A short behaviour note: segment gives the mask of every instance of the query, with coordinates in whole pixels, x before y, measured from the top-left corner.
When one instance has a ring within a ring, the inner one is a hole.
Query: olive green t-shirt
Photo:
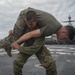
[[[43,36],[48,36],[52,35],[52,34],[57,32],[62,26],[56,19],[54,16],[49,13],[47,13],[47,12],[36,9],[32,8],[30,8],[30,7],[26,9],[21,12],[25,15],[28,11],[35,11],[37,15],[39,28],[40,28],[41,34]]]

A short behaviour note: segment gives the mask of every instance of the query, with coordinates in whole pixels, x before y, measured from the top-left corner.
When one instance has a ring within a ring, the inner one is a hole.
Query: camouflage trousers
[[[21,37],[24,33],[25,25],[23,22],[24,22],[23,19],[18,19],[14,26],[13,30],[14,32],[14,34],[9,35],[1,40],[0,41],[0,48],[4,48],[8,55],[11,56],[11,46],[10,46],[12,42],[16,41],[17,39]]]
[[[54,60],[53,59],[49,51],[49,49],[48,51],[46,47],[43,47],[35,54],[38,59],[43,67],[46,69],[46,75],[57,75],[56,65]],[[26,53],[21,53],[19,52],[16,58],[13,63],[13,67],[14,75],[22,75],[22,71],[23,65],[26,63],[27,59],[32,55],[24,54]]]

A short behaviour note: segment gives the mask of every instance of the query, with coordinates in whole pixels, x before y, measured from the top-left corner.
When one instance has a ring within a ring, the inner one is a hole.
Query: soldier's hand
[[[14,34],[12,29],[11,31],[10,29],[9,34],[9,35]]]
[[[17,42],[13,42],[11,45],[12,48],[18,49],[20,46]]]

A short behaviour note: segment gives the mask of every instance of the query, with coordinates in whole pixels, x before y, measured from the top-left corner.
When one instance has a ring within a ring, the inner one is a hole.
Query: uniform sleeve
[[[44,26],[40,28],[41,36],[46,37],[47,36],[51,36],[52,34],[56,34],[56,32],[63,26],[60,25],[59,27],[55,27],[55,29],[53,26],[47,25],[45,26]]]
[[[20,46],[18,50],[23,53],[30,54],[34,54],[39,51],[39,49],[43,46],[44,42],[44,39],[46,38],[37,38],[34,42],[32,46],[25,47],[21,46]]]

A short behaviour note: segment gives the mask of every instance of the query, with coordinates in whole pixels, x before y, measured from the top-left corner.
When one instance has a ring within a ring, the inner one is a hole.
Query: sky
[[[63,23],[63,21],[67,21],[68,20],[68,16],[70,15],[72,20],[75,20],[75,0],[0,0],[0,39],[4,38],[5,37],[9,34],[9,32],[8,34],[9,30],[13,29],[15,23],[17,19],[17,18],[21,11],[29,7],[30,7],[42,10],[47,12],[51,14],[63,25],[67,25],[69,23]],[[74,27],[75,23],[72,23]]]

